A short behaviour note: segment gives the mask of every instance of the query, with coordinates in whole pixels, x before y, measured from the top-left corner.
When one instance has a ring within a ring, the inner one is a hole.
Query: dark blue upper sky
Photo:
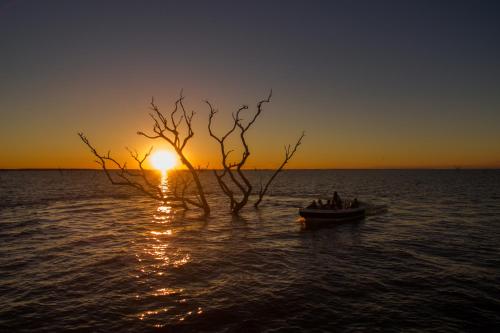
[[[290,141],[304,128],[308,133],[309,148],[298,165],[324,167],[347,166],[397,166],[500,165],[500,100],[498,92],[500,80],[500,2],[490,1],[145,1],[0,1],[0,91],[1,141],[17,142],[0,148],[10,151],[10,160],[23,161],[22,155],[38,156],[33,163],[56,157],[43,151],[58,151],[57,157],[75,149],[76,142],[60,143],[61,139],[83,128],[113,147],[128,137],[104,129],[119,118],[124,124],[116,130],[134,132],[152,94],[168,105],[182,87],[196,110],[203,108],[202,99],[209,98],[228,112],[241,103],[252,103],[273,88],[276,95],[267,118],[259,129],[263,133],[273,132],[278,145]],[[328,156],[318,157],[318,151],[329,151]],[[32,142],[41,142],[38,148],[34,150]],[[148,127],[147,119],[139,125]],[[73,164],[82,163],[76,157]]]

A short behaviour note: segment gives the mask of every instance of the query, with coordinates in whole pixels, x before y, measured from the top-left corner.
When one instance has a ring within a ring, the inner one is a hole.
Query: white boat
[[[338,209],[311,208],[303,208],[299,209],[299,215],[304,218],[306,223],[318,223],[316,222],[331,224],[350,221],[354,221],[362,219],[365,217],[366,207],[364,204],[360,204],[359,207],[354,208]]]

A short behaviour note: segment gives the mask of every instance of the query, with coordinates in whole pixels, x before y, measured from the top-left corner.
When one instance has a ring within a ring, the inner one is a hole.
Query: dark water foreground
[[[247,209],[240,219],[231,218],[215,187],[209,184],[209,195],[214,207],[212,217],[206,221],[195,220],[191,213],[184,215],[108,184],[101,172],[85,171],[0,171],[0,332],[25,331],[50,332],[71,330],[109,332],[170,331],[174,332],[207,331],[236,332],[371,331],[418,331],[441,332],[464,331],[493,331],[500,330],[500,171],[288,171],[279,176],[271,194],[259,211]],[[333,187],[343,194],[390,206],[388,214],[368,217],[365,221],[317,230],[305,230],[297,220],[297,208],[317,196],[330,194]],[[266,173],[252,173],[255,180]]]

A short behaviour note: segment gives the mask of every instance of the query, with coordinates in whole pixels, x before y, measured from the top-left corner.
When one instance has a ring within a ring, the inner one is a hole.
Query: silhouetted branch
[[[137,162],[138,161],[142,176],[143,179],[148,188],[147,188],[142,184],[130,178],[136,176],[127,169],[126,163],[122,164],[112,157],[109,150],[106,155],[100,155],[92,145],[84,134],[80,132],[78,134],[82,141],[86,144],[97,159],[96,162],[100,165],[110,182],[114,185],[120,185],[133,187],[149,197],[156,199],[161,199],[161,192],[158,187],[151,184],[147,178],[141,165],[151,152],[151,149],[141,160],[136,152],[134,155]],[[109,163],[117,168],[115,175],[118,179],[114,178],[110,172],[107,162]]]
[[[292,149],[291,145],[285,146],[285,156],[283,161],[279,168],[275,170],[273,174],[267,182],[265,186],[262,186],[262,182],[258,195],[258,200],[254,203],[254,207],[257,208],[261,202],[267,191],[270,185],[283,168],[293,156],[296,152],[302,141],[306,133],[303,132]]]
[[[185,177],[182,171],[177,171],[172,175],[173,181],[170,187],[171,189],[173,199],[177,201],[182,203],[182,207],[187,209],[189,204],[193,205],[193,200],[187,197],[187,192],[194,180],[190,177]]]
[[[179,98],[175,101],[173,110],[167,115],[163,114],[155,103],[154,99],[151,100],[150,107],[153,112],[149,114],[154,122],[153,129],[153,134],[148,134],[142,131],[136,133],[150,139],[162,139],[171,145],[180,159],[182,163],[186,166],[192,177],[196,187],[198,200],[192,200],[184,198],[185,201],[204,210],[205,216],[211,212],[200,180],[197,172],[184,153],[184,149],[189,141],[193,138],[194,134],[192,127],[192,122],[194,115],[194,111],[187,112],[183,103],[184,97],[181,90]],[[186,135],[182,138],[181,131],[182,125],[185,129]],[[182,110],[182,114],[178,117],[179,110]]]
[[[152,148],[143,156],[139,156],[138,152],[127,148],[132,158],[138,163],[139,173],[130,172],[125,163],[121,164],[111,156],[109,151],[104,155],[99,154],[82,133],[78,133],[82,141],[88,146],[111,183],[117,185],[123,185],[133,187],[152,198],[164,200],[171,197],[181,202],[184,207],[190,205],[202,208],[206,216],[211,212],[199,175],[201,168],[195,168],[185,154],[184,150],[194,135],[192,124],[195,112],[186,110],[184,103],[184,97],[181,90],[179,97],[175,102],[172,110],[168,113],[162,112],[152,97],[149,115],[153,122],[152,132],[137,131],[138,135],[154,140],[158,139],[166,141],[175,151],[183,165],[188,169],[188,177],[177,171],[171,191],[171,196],[164,196],[159,186],[155,186],[148,178],[143,164],[151,154]],[[236,214],[248,203],[253,187],[243,170],[251,152],[247,141],[246,134],[262,113],[264,104],[270,103],[272,96],[272,89],[268,96],[257,103],[256,110],[246,123],[241,116],[250,108],[244,104],[232,113],[233,122],[229,129],[220,136],[215,133],[213,126],[215,116],[218,112],[209,101],[205,101],[209,108],[208,129],[210,136],[218,142],[221,156],[222,170],[214,172],[218,185],[229,200],[231,213]],[[285,146],[285,156],[284,160],[265,185],[260,184],[259,197],[254,206],[258,207],[272,182],[296,152],[304,136],[303,133],[294,146]],[[242,153],[239,158],[235,158],[234,150],[227,147],[227,139],[233,135],[238,135]],[[109,168],[117,168],[116,172],[111,173]],[[142,177],[142,182],[136,181],[138,177]]]
[[[150,156],[153,149],[152,145],[148,151],[141,159],[139,156],[138,152],[135,150],[133,151],[127,147],[126,148],[129,152],[131,156],[137,163],[139,167],[139,169],[141,173],[140,174],[147,185],[152,188],[156,187],[156,186],[152,184],[149,180],[145,171],[143,167],[143,164],[148,157]]]
[[[247,143],[245,136],[247,132],[255,122],[262,112],[264,103],[269,103],[272,96],[272,89],[267,98],[262,100],[257,103],[257,109],[247,124],[243,124],[243,119],[240,117],[243,111],[248,110],[248,106],[244,105],[242,106],[232,114],[233,121],[233,125],[224,135],[220,136],[215,134],[212,127],[214,117],[218,111],[214,109],[210,102],[205,101],[209,108],[208,128],[210,136],[216,140],[219,144],[221,156],[221,162],[223,169],[221,172],[214,171],[218,184],[222,190],[230,200],[230,208],[232,213],[236,214],[247,204],[253,188],[252,185],[242,170],[250,154],[250,149]],[[227,150],[226,145],[226,140],[231,134],[235,133],[238,129],[240,141],[243,149],[242,155],[240,159],[232,162],[228,162],[228,157],[232,150]],[[226,175],[241,193],[238,199],[235,194],[225,180]]]

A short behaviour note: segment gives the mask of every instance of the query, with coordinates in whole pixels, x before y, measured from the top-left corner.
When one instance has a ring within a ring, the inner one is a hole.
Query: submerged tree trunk
[[[180,97],[175,101],[174,108],[168,115],[163,114],[153,100],[151,102],[151,110],[154,112],[149,114],[151,118],[154,122],[153,127],[153,134],[147,134],[141,131],[136,134],[152,139],[160,139],[169,143],[175,151],[181,161],[187,168],[194,183],[196,190],[196,198],[185,197],[186,189],[191,182],[186,182],[182,192],[182,197],[177,197],[188,208],[187,204],[201,208],[207,217],[210,213],[210,208],[203,187],[199,178],[198,172],[193,166],[184,153],[184,149],[189,141],[194,135],[192,128],[192,120],[194,112],[186,112],[183,102],[184,97],[181,92]],[[134,174],[128,170],[125,163],[120,163],[110,156],[110,152],[106,155],[101,155],[97,151],[90,143],[83,133],[78,133],[83,142],[89,147],[91,151],[97,158],[97,162],[105,172],[108,178],[112,184],[128,186],[132,187],[151,197],[158,199],[163,199],[158,187],[152,184],[147,178],[142,165],[151,153],[151,149],[141,160],[136,153],[131,153],[132,157],[138,162],[145,185],[143,185],[134,179]],[[113,178],[109,171],[107,163],[119,169],[118,179]],[[185,135],[181,135],[181,127],[184,127]],[[173,195],[177,196],[178,192]],[[179,112],[179,116],[175,115]]]
[[[214,171],[218,184],[229,200],[230,209],[233,214],[237,214],[248,204],[249,198],[252,193],[253,187],[242,169],[251,153],[245,137],[247,132],[255,122],[262,112],[264,103],[269,103],[272,96],[272,89],[267,98],[262,100],[257,103],[256,112],[248,123],[244,124],[240,114],[249,107],[245,104],[232,114],[233,123],[231,128],[222,136],[217,136],[212,129],[213,118],[218,111],[214,108],[210,102],[206,101],[209,108],[209,113],[208,128],[210,136],[216,140],[219,144],[221,156],[221,162],[223,169],[221,172]],[[276,171],[266,185],[259,190],[259,197],[254,206],[256,209],[265,195],[271,183],[277,175],[294,155],[304,136],[304,132],[291,151],[291,146],[285,147],[285,160]],[[226,139],[230,137],[235,132],[239,133],[239,137],[243,152],[241,158],[234,162],[228,162],[228,156],[234,150],[228,150],[226,146]],[[238,191],[240,195],[236,195],[227,183],[228,179]]]
[[[193,166],[190,161],[186,158],[182,151],[178,151],[180,152],[177,152],[180,157],[182,162],[188,169],[192,177],[196,187],[199,198],[200,206],[203,210],[204,211],[204,215],[207,216],[210,214],[210,207],[206,199],[206,196],[201,181],[200,181],[198,172]]]
[[[213,170],[218,184],[228,199],[230,212],[237,215],[248,203],[253,190],[253,186],[245,174],[243,169],[250,155],[250,149],[247,143],[246,134],[261,114],[265,103],[269,103],[272,96],[272,90],[267,97],[256,104],[256,111],[245,125],[241,117],[241,113],[249,108],[245,104],[233,113],[233,122],[231,127],[223,136],[217,136],[212,129],[213,119],[217,112],[209,102],[205,101],[209,108],[208,129],[210,136],[219,143],[222,171]],[[187,169],[191,178],[187,180],[182,178],[181,182],[182,188],[180,195],[175,185],[173,196],[183,203],[184,207],[194,206],[203,210],[205,216],[210,215],[210,207],[198,171],[185,155],[184,149],[193,136],[192,121],[195,111],[187,112],[183,103],[184,98],[182,91],[175,103],[173,110],[166,114],[162,113],[152,99],[150,105],[153,112],[149,114],[153,122],[153,134],[148,134],[139,130],[137,134],[153,140],[159,139],[168,143],[175,151],[182,163]],[[143,181],[142,183],[135,180],[136,175],[127,168],[125,163],[120,163],[110,156],[110,152],[105,155],[99,154],[82,132],[78,133],[81,139],[90,149],[99,164],[112,184],[132,187],[153,198],[164,200],[163,195],[157,186],[150,182],[142,165],[151,153],[152,148],[141,159],[137,152],[128,151],[138,164]],[[254,207],[257,208],[266,194],[272,182],[296,152],[304,136],[303,132],[293,148],[289,145],[285,147],[285,159],[265,184],[261,184]],[[226,141],[232,134],[238,135],[242,151],[241,157],[234,162],[230,162],[228,157],[233,150],[227,150]],[[108,164],[120,170],[114,177],[110,174]],[[196,195],[192,197],[187,196],[188,190],[193,183]],[[185,133],[181,136],[181,131]]]

